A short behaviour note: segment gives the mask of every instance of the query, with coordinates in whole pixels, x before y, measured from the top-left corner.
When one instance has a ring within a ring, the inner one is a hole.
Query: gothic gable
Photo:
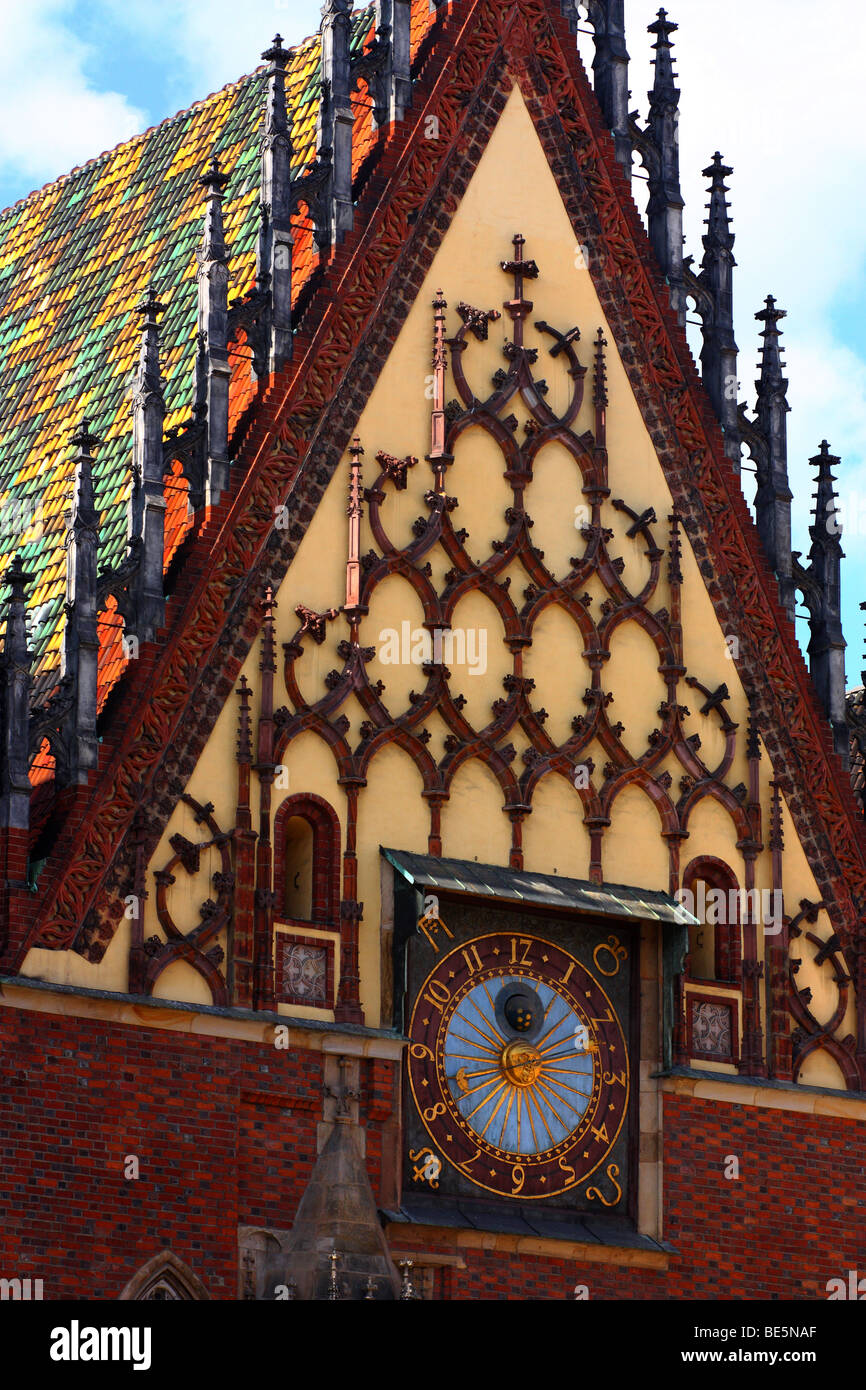
[[[737,482],[576,58],[543,4],[503,8],[477,3],[463,23],[473,42],[458,43],[419,106],[414,136],[386,167],[393,185],[332,263],[339,289],[301,324],[293,369],[275,380],[239,448],[239,493],[214,521],[206,575],[194,577],[146,698],[129,698],[129,730],[76,838],[75,870],[59,874],[49,920],[44,913],[28,943],[101,958],[130,897],[145,905],[130,927],[138,985],[147,993],[168,970],[196,972],[195,1000],[276,1006],[273,935],[281,923],[292,940],[279,943],[286,1005],[353,1021],[382,1018],[378,844],[675,892],[695,858],[729,865],[739,886],[806,898],[818,922],[815,969],[856,972],[854,897],[864,886],[862,848],[788,621],[778,604]],[[734,1026],[746,1065],[757,1066],[770,1015],[786,1018],[787,964],[747,921],[741,979],[727,979],[743,1009]],[[847,1065],[851,1001],[840,993],[831,1028],[804,1004],[801,1032]],[[291,846],[310,905],[294,913],[281,862]],[[802,849],[788,886],[780,858],[786,816]],[[790,1033],[775,1020],[775,1074],[791,1070]],[[105,877],[104,835],[126,834]],[[329,874],[314,882],[319,848],[329,843]],[[436,116],[439,140],[423,138],[425,116]]]

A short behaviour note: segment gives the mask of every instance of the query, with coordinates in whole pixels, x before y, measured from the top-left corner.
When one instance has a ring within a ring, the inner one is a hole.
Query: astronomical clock
[[[553,1207],[630,1217],[633,1197],[631,1141],[636,1090],[636,940],[628,926],[533,915],[443,898],[435,898],[436,914],[423,915],[404,945],[397,965],[405,985],[401,1024],[409,1040],[406,1055],[404,1193],[439,1193],[442,1197],[544,1203]]]

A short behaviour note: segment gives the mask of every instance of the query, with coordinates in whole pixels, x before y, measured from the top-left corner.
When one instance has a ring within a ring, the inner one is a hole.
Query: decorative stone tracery
[[[312,729],[328,743],[353,804],[377,754],[394,743],[410,755],[419,769],[430,810],[429,852],[441,854],[441,808],[461,767],[473,757],[484,762],[501,787],[504,813],[511,819],[511,867],[523,868],[522,825],[532,809],[534,791],[552,773],[574,785],[591,844],[590,878],[602,883],[604,834],[617,798],[628,786],[639,786],[654,804],[669,852],[671,892],[679,887],[679,846],[697,803],[711,795],[729,812],[740,842],[752,842],[744,788],[729,786],[738,729],[726,709],[727,687],[711,691],[685,672],[682,647],[679,519],[668,518],[667,552],[657,539],[654,510],[609,496],[606,441],[608,398],[603,332],[594,333],[591,361],[595,430],[577,434],[575,426],[583,401],[588,367],[579,359],[580,328],[561,330],[539,320],[535,329],[548,340],[553,371],[562,365],[571,381],[569,401],[560,416],[547,403],[548,385],[535,373],[540,350],[523,342],[532,307],[525,286],[541,273],[516,234],[513,257],[501,264],[514,289],[503,308],[514,326],[490,395],[481,401],[469,386],[462,361],[474,338],[483,345],[499,311],[458,304],[461,324],[452,338],[445,338],[446,303],[440,292],[434,302],[433,403],[427,514],[416,519],[410,544],[398,546],[389,535],[381,513],[389,484],[401,489],[416,459],[377,454],[380,471],[362,493],[360,440],[350,449],[350,533],[345,618],[349,632],[337,649],[345,664],[326,678],[327,692],[311,705],[302,696],[295,670],[310,626],[307,614],[285,650],[284,679],[291,706],[276,710],[275,760],[284,761],[294,738]],[[487,724],[476,729],[435,642],[422,670],[427,682],[400,714],[388,710],[382,681],[373,682],[366,671],[376,649],[361,645],[361,624],[378,586],[397,574],[412,587],[423,609],[423,627],[431,634],[450,634],[457,605],[468,593],[481,592],[497,610],[513,665]],[[556,579],[532,537],[533,521],[527,509],[536,458],[554,440],[566,450],[580,471],[590,518],[579,533],[584,545],[564,579]],[[483,430],[501,450],[504,477],[513,492],[502,534],[483,561],[471,559],[459,521],[459,499],[446,488],[458,440],[472,428]],[[547,713],[533,700],[534,682],[524,674],[524,656],[541,616],[554,604],[568,614],[580,632],[590,681],[578,698],[582,675],[575,671],[575,710],[570,738],[557,744],[546,729]],[[652,640],[667,693],[646,749],[636,758],[628,751],[603,674],[614,634],[633,620]],[[607,504],[629,519],[628,537],[642,542],[650,571],[641,592],[631,593],[624,580],[625,561],[611,551],[614,532],[603,523]],[[703,713],[718,720],[725,751],[717,767],[706,766],[698,737],[684,730],[683,682],[699,693]],[[434,711],[448,727],[443,756],[437,761],[429,749],[425,726]],[[349,744],[349,722],[341,712],[352,695],[365,712],[357,745]],[[358,526],[363,501],[376,548],[358,561]],[[435,587],[430,557],[438,545],[450,563],[442,589]],[[509,570],[518,559],[530,580],[521,595],[512,594]],[[595,577],[607,594],[593,615],[586,585]],[[597,742],[607,759],[600,769],[581,760]],[[458,400],[443,406],[448,359]],[[512,407],[519,398],[528,413],[521,440]],[[665,767],[673,754],[683,771],[677,789]],[[528,744],[519,761],[510,736],[519,731]],[[661,592],[662,561],[668,553],[667,591]],[[578,766],[590,772],[585,786],[574,777]]]
[[[400,268],[428,266],[459,196],[514,78],[519,81],[548,159],[562,177],[563,198],[578,239],[598,242],[592,276],[708,587],[726,629],[744,633],[741,673],[756,688],[761,724],[801,841],[806,846],[857,986],[859,1014],[858,1058],[863,1069],[866,955],[855,942],[866,878],[845,791],[819,747],[820,727],[791,634],[771,611],[770,587],[759,573],[746,510],[723,468],[716,424],[702,405],[682,335],[675,333],[663,303],[664,289],[644,250],[636,213],[624,198],[599,121],[584,101],[577,59],[563,54],[565,28],[533,0],[507,8],[481,0],[473,7],[474,43],[463,48],[455,43],[457,25],[443,24],[441,57],[419,63],[419,100],[432,91],[444,139],[434,142],[412,137],[384,226],[377,210],[365,235],[363,273],[314,335],[315,314],[298,340],[316,345],[300,371],[277,442],[271,441],[235,520],[211,558],[194,625],[172,635],[153,690],[125,728],[112,769],[82,827],[64,835],[58,855],[69,866],[41,897],[17,954],[34,944],[77,950],[99,961],[122,913],[122,894],[129,881],[137,785],[146,777],[154,808],[166,819],[236,677],[256,626],[246,610],[250,555],[259,552],[257,575],[279,583],[334,463],[322,439],[341,444],[366,386],[351,396],[337,391],[343,367],[355,352],[364,354],[368,382],[392,344],[403,313],[381,288],[408,237]],[[282,545],[268,528],[274,504],[282,504],[307,452],[310,456],[292,496],[291,522]],[[263,427],[239,443],[243,459],[253,459],[267,431]],[[108,875],[104,870],[123,827],[127,829]],[[189,671],[202,672],[189,701]],[[148,832],[151,847],[160,833],[155,819]],[[386,152],[383,178],[397,159]]]

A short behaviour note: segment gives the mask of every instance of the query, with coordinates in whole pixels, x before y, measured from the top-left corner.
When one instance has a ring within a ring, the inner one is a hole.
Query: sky
[[[687,252],[700,261],[706,186],[700,174],[718,148],[734,171],[729,194],[736,237],[735,307],[742,400],[753,406],[760,327],[753,318],[770,292],[789,315],[783,322],[791,412],[788,421],[795,548],[807,555],[813,472],[808,463],[825,437],[842,460],[838,483],[844,535],[843,596],[849,686],[859,685],[865,643],[859,601],[866,598],[866,232],[862,211],[866,150],[861,134],[862,53],[866,50],[866,6],[856,0],[737,0],[670,0],[669,14],[681,27],[674,37],[678,77],[682,91],[680,132]],[[276,30],[292,45],[319,28],[321,0],[63,0],[0,0],[0,207],[11,202],[253,69]],[[652,39],[645,30],[657,13],[653,0],[625,0],[633,107],[646,119]],[[592,39],[578,38],[585,62],[591,61]],[[644,211],[646,185],[635,180],[637,204]],[[690,329],[693,352],[699,352],[699,329]],[[752,501],[753,479],[744,475],[745,495]]]

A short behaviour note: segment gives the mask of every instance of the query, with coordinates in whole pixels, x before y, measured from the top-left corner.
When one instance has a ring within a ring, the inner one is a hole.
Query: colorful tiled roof
[[[65,590],[65,519],[73,476],[70,436],[84,412],[103,442],[96,451],[95,498],[101,517],[99,570],[115,566],[125,557],[132,430],[130,386],[138,355],[140,324],[134,310],[150,280],[164,303],[161,364],[165,380],[166,429],[187,424],[192,408],[194,340],[196,327],[195,250],[201,238],[204,198],[197,180],[214,151],[231,177],[224,204],[226,238],[231,252],[232,300],[253,287],[259,196],[259,136],[265,101],[264,66],[0,213],[0,574],[17,551],[34,579],[28,594],[36,696],[46,695],[59,672]],[[296,175],[314,159],[319,93],[320,38],[317,34],[291,51],[286,87],[292,116]],[[106,614],[101,621],[100,705],[123,667],[118,617]],[[167,485],[166,567],[187,528],[186,483],[178,473]],[[355,91],[354,165],[356,173],[371,148],[373,133],[366,83]],[[294,295],[309,276],[314,258],[310,221],[302,215],[295,230]],[[231,354],[236,378],[232,413],[235,420],[249,392],[249,350],[238,344]],[[353,15],[352,52],[358,53],[374,35],[371,6]],[[413,54],[431,23],[429,0],[413,0],[412,31]]]

